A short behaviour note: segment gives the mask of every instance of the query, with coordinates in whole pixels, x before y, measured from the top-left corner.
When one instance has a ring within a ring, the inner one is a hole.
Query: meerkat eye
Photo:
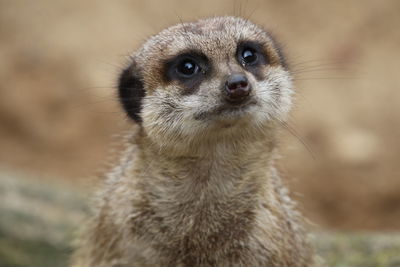
[[[237,52],[236,53],[238,62],[244,67],[247,68],[253,69],[253,67],[257,67],[268,63],[268,59],[267,55],[263,52],[262,45],[258,43],[250,41],[245,41],[247,42],[242,42],[238,44]]]
[[[178,74],[186,78],[189,78],[193,76],[199,72],[200,68],[199,66],[194,60],[190,59],[185,59],[177,65],[176,70]]]
[[[247,65],[248,65],[252,64],[256,62],[258,58],[257,53],[255,50],[249,47],[244,49],[241,56],[242,58],[242,64]]]
[[[172,82],[177,85],[184,90],[181,91],[185,94],[188,94],[195,91],[194,90],[205,78],[210,73],[211,67],[209,59],[199,50],[186,50],[181,53],[174,56],[164,61],[164,68],[162,73],[164,77],[166,82]]]

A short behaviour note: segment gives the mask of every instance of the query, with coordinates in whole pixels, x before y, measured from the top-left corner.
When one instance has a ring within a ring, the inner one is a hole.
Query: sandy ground
[[[32,1],[25,0],[13,1],[0,0],[0,162],[12,168],[45,176],[62,177],[77,184],[96,174],[107,160],[112,143],[129,124],[115,100],[115,81],[127,55],[149,36],[168,25],[205,16],[230,14],[248,17],[272,31],[283,44],[296,80],[297,99],[290,123],[291,131],[283,129],[281,169],[310,219],[322,227],[341,229],[400,229],[400,136],[400,85],[399,78],[400,60],[399,1],[284,1],[126,1],[81,1],[75,0],[56,2],[48,0]]]

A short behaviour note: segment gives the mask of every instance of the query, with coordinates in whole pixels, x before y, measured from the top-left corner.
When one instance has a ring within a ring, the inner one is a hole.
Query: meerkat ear
[[[119,98],[122,105],[126,112],[129,117],[138,123],[142,122],[142,119],[140,115],[142,104],[142,100],[145,95],[145,92],[141,75],[137,66],[135,62],[132,62],[129,67],[123,70],[119,78],[118,83]]]

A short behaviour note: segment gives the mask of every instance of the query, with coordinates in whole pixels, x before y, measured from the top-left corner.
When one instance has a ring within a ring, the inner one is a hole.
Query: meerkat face
[[[119,91],[120,99],[128,115],[140,124],[148,135],[161,142],[181,143],[198,141],[204,139],[224,137],[231,135],[247,136],[264,132],[273,121],[284,119],[291,106],[292,82],[281,52],[272,38],[265,30],[247,20],[233,17],[218,17],[198,21],[193,23],[184,23],[171,27],[152,37],[133,55],[129,67],[123,71],[119,81]]]

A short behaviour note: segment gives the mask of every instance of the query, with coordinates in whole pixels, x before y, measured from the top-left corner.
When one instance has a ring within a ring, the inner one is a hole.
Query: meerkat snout
[[[231,103],[236,104],[242,103],[250,94],[251,90],[251,86],[247,78],[244,74],[240,73],[236,73],[229,76],[225,84],[226,99]]]

